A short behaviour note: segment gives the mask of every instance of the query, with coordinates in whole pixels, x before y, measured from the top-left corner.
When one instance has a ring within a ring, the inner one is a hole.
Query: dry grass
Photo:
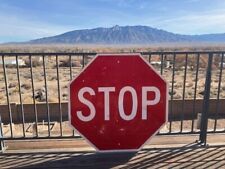
[[[22,102],[25,103],[32,103],[33,99],[32,88],[32,80],[34,85],[34,91],[36,92],[41,89],[46,88],[48,89],[48,102],[58,102],[58,91],[60,88],[60,96],[63,101],[67,101],[68,95],[67,86],[71,79],[70,74],[70,65],[72,68],[72,78],[78,74],[82,68],[83,61],[81,56],[72,57],[71,61],[69,56],[58,56],[59,75],[57,75],[56,65],[56,56],[45,56],[46,76],[47,87],[45,84],[42,61],[42,57],[32,57],[33,79],[31,78],[30,65],[30,61],[28,56],[19,57],[25,60],[26,66],[20,68],[20,75]],[[28,45],[22,46],[0,46],[0,51],[9,52],[94,52],[119,52],[142,51],[164,51],[173,51],[178,50],[177,48],[167,47],[146,46],[142,47],[138,46],[129,47],[113,46],[104,47],[100,46],[87,46],[57,45],[52,45],[48,46],[38,45],[32,46]],[[185,55],[180,55],[176,57],[175,64],[175,70],[173,98],[176,99],[182,99],[183,95],[183,87],[185,59]],[[185,87],[185,91],[184,95],[185,99],[194,97],[195,80],[196,72],[196,56],[188,55],[188,66]],[[19,103],[19,86],[16,67],[7,68],[7,75],[9,92],[10,102],[15,102]],[[200,55],[200,67],[198,77],[197,98],[202,98],[201,93],[204,91],[205,75],[207,63],[207,59],[206,55]],[[221,56],[215,56],[214,58],[212,76],[211,95],[212,99],[217,97],[219,77],[219,68],[218,68]],[[4,77],[3,69],[0,66],[0,104],[6,103],[6,99]],[[191,47],[180,47],[179,51],[188,50],[220,50],[224,49],[222,46],[208,48],[208,47],[195,48]],[[172,68],[165,68],[163,73],[164,78],[168,81],[171,89],[172,83]],[[222,79],[220,95],[220,98],[225,98],[225,74],[223,74]],[[152,61],[160,61],[160,56],[152,55]],[[84,64],[86,65],[93,57],[85,56]],[[165,58],[172,61],[174,56],[169,55]],[[155,67],[160,73],[160,66],[155,65]],[[148,60],[148,55],[143,57]],[[59,87],[57,82],[59,79]],[[173,94],[171,90],[169,94]]]
[[[102,44],[96,45],[90,45],[68,44],[46,44],[40,45],[18,44],[14,44],[10,45],[8,44],[4,45],[0,45],[0,52],[29,52],[40,53],[57,52],[61,53],[68,52],[96,52],[100,53],[109,52],[114,52],[118,53],[125,52],[137,52],[144,51],[142,52],[157,51],[161,52],[164,51],[217,51],[215,50],[220,51],[225,50],[225,44],[221,43],[159,43],[161,44],[154,43],[156,44],[142,45],[100,45]]]
[[[7,73],[9,96],[10,102],[20,103],[19,94],[21,94],[23,103],[33,103],[32,82],[33,80],[34,92],[47,88],[48,93],[48,102],[58,102],[58,90],[60,90],[61,101],[68,101],[68,84],[72,78],[73,78],[81,71],[83,62],[82,56],[72,57],[72,61],[68,56],[59,56],[59,75],[57,75],[57,71],[56,56],[46,56],[45,60],[46,62],[46,87],[45,84],[42,61],[35,58],[32,59],[33,71],[33,78],[31,77],[29,56],[19,57],[25,60],[26,66],[20,68],[20,81],[21,91],[19,92],[19,85],[17,77],[17,71],[16,67],[7,67]],[[127,52],[150,51],[197,51],[224,50],[225,46],[220,45],[208,47],[207,46],[199,47],[194,47],[188,46],[176,48],[172,46],[147,46],[143,47],[137,46],[128,47],[114,46],[84,46],[62,45],[52,45],[48,46],[38,45],[33,46],[27,45],[24,46],[18,45],[14,46],[0,46],[0,51],[3,52],[103,52]],[[174,84],[174,92],[171,91],[172,81],[172,68],[165,68],[163,72],[163,77],[168,81],[170,88],[170,93],[174,99],[182,99],[184,94],[185,99],[194,99],[194,92],[196,81],[195,77],[196,75],[196,57],[189,55],[188,58],[188,66],[185,87],[185,91],[183,94],[184,80],[185,55],[180,55],[176,57]],[[197,83],[197,98],[203,98],[202,92],[204,91],[206,67],[208,61],[206,55],[200,55],[200,66]],[[213,63],[211,90],[211,98],[217,98],[219,76],[219,68],[220,56],[215,56]],[[0,104],[7,104],[6,89],[4,78],[3,68],[0,66]],[[220,91],[220,98],[225,98],[225,73],[223,73]],[[62,123],[64,135],[72,135],[72,129],[68,127],[68,122],[64,122]],[[22,124],[12,126],[14,131],[15,129],[16,136],[22,136]],[[179,131],[180,127],[180,121],[172,122],[172,131],[175,132]],[[192,123],[190,121],[184,121],[184,131],[190,131]],[[55,135],[59,135],[59,123],[55,121],[55,127],[51,134]],[[4,125],[3,131],[6,136],[10,136],[10,125]],[[217,129],[224,128],[224,119],[219,119],[217,125]],[[44,136],[48,134],[44,127],[40,126],[39,129],[40,134]],[[209,119],[208,129],[213,129],[215,123],[213,119]],[[93,59],[92,57],[87,57],[86,55],[84,62],[85,65]],[[152,56],[152,61],[160,61],[160,56]],[[34,132],[26,132],[26,136],[33,136]],[[169,60],[173,60],[173,56],[168,54],[167,59]],[[168,132],[169,124],[168,123],[163,132]],[[194,131],[198,131],[195,119],[194,126]],[[154,65],[158,72],[160,72],[160,66]],[[36,99],[36,102],[44,102],[46,100]],[[143,57],[148,61],[148,56]],[[72,68],[72,72],[70,72],[70,65]]]
[[[31,62],[29,58],[25,58],[27,59],[24,59],[26,67],[30,67],[32,64],[32,68],[33,67],[41,66],[42,64],[42,60],[38,58],[33,58]]]

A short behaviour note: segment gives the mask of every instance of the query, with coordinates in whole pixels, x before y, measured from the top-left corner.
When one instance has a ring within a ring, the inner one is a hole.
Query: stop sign
[[[166,81],[155,71],[151,65],[147,62],[138,54],[101,54],[96,56],[90,64],[86,66],[83,70],[70,84],[69,91],[70,95],[69,102],[69,112],[70,122],[77,132],[82,136],[98,151],[135,151],[139,149],[151,138],[152,138],[167,121],[168,90]]]

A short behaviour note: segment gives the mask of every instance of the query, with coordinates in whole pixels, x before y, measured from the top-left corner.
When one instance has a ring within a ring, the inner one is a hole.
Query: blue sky
[[[225,33],[225,0],[0,0],[0,42],[22,41],[54,35],[77,29],[101,27],[110,27],[116,25],[145,25],[162,29],[176,33],[187,34]]]

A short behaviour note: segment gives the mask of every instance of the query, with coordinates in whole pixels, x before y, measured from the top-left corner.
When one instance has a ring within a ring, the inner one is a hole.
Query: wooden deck
[[[0,154],[0,168],[42,168],[46,169],[53,168],[127,168],[135,169],[133,168],[225,168],[225,135],[212,135],[208,137],[209,145],[205,147],[200,146],[195,142],[193,142],[197,136],[157,136],[150,145],[145,146],[145,148],[136,153],[97,153],[86,144],[82,139],[78,140],[72,140],[52,141],[54,140],[39,142],[31,141],[30,143],[26,142],[9,142],[6,144],[10,147],[4,154]]]

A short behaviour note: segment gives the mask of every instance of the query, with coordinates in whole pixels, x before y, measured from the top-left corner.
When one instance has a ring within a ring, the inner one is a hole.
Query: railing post
[[[1,114],[0,117],[0,153],[3,153],[6,149],[6,148],[3,138],[3,131],[2,127],[3,129],[2,125]]]
[[[84,68],[85,64],[85,55],[83,53],[82,58],[82,68]]]
[[[206,145],[207,141],[207,132],[208,120],[209,104],[210,94],[211,78],[212,63],[213,57],[213,53],[209,53],[208,58],[208,63],[206,75],[205,84],[204,96],[203,105],[201,120],[200,133],[200,135],[199,140],[201,144]]]

